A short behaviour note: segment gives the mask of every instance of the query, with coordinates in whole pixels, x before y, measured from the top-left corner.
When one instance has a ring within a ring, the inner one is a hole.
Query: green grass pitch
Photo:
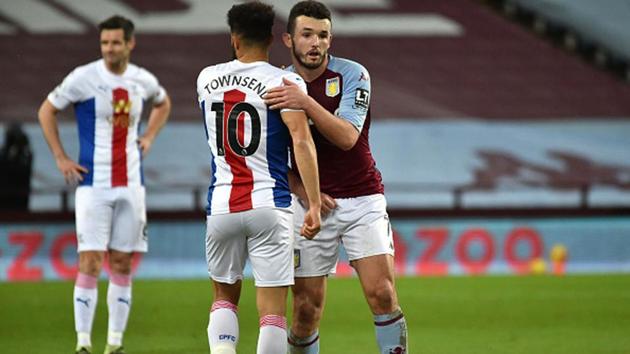
[[[509,276],[418,278],[401,278],[396,281],[409,329],[410,353],[459,353],[608,353],[630,353],[630,275],[594,275],[590,276],[569,276],[560,278],[549,276]],[[134,304],[124,343],[130,354],[188,353],[208,353],[206,331],[211,295],[210,282],[201,280],[177,281],[156,281],[136,280],[134,284]],[[47,282],[43,283],[0,283],[0,352],[6,354],[72,353],[75,345],[71,296],[73,284],[69,282]],[[327,305],[320,331],[322,354],[377,353],[371,317],[356,278],[330,279]],[[239,353],[255,353],[258,325],[253,296],[253,282],[246,281],[239,309],[241,336],[238,348]],[[106,332],[106,283],[99,283],[99,301],[93,333],[94,350],[99,353],[103,350]]]

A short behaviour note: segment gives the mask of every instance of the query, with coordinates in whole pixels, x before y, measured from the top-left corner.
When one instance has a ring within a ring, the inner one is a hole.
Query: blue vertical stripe
[[[74,104],[76,118],[78,127],[80,148],[79,159],[79,164],[88,169],[88,173],[83,175],[83,179],[79,185],[90,186],[93,184],[94,168],[95,136],[96,125],[95,104],[95,98],[91,98],[91,99]]]
[[[291,199],[287,175],[288,171],[288,147],[290,143],[290,138],[288,130],[282,121],[278,110],[267,110],[267,158],[270,176],[275,179],[275,185],[273,189],[274,202],[276,207],[289,207],[291,203]]]
[[[206,214],[211,216],[211,207],[212,197],[214,189],[214,186],[216,182],[216,166],[214,162],[214,157],[210,148],[210,155],[211,177],[211,181],[208,189],[207,200],[208,203],[206,207]],[[206,118],[205,101],[201,101],[200,106],[202,113],[203,121],[206,138],[206,143],[210,142],[209,141],[209,136]]]
[[[207,215],[211,215],[211,205],[213,193],[216,181],[216,166],[212,152],[210,154],[211,177],[211,181],[208,190],[207,200],[208,202],[206,209],[206,213]]]

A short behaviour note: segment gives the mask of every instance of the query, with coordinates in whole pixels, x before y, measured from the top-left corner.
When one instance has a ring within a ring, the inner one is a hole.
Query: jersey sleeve
[[[282,76],[284,78],[298,85],[301,90],[305,93],[308,93],[306,84],[304,81],[298,74],[294,73],[288,73]],[[281,112],[299,111],[303,110],[287,109],[282,109]]]
[[[77,68],[65,77],[61,84],[58,85],[47,97],[54,107],[60,110],[64,109],[70,104],[82,101],[83,97],[82,83],[81,76]]]
[[[349,65],[343,75],[343,91],[337,115],[342,118],[348,121],[355,126],[358,131],[362,130],[368,112],[369,106],[371,89],[369,72],[364,67],[357,63],[353,63],[353,65]]]
[[[146,94],[147,95],[144,99],[155,104],[160,104],[165,100],[166,96],[166,90],[160,85],[158,80],[156,76],[146,70],[142,69],[143,73],[143,81],[145,86]]]

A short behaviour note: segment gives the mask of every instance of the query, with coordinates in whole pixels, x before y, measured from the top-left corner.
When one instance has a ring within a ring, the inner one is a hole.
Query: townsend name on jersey
[[[267,89],[266,85],[261,82],[257,79],[252,77],[247,76],[231,75],[223,75],[212,80],[207,84],[204,87],[208,94],[212,94],[212,92],[222,88],[231,87],[243,87],[255,92],[261,97],[266,93]]]

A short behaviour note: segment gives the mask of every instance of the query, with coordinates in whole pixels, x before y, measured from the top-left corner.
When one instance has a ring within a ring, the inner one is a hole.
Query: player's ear
[[[131,36],[131,37],[128,42],[127,45],[131,51],[132,50],[135,48],[136,43],[135,36]]]
[[[232,48],[236,51],[240,46],[240,39],[236,34],[232,33],[230,37],[231,37],[231,42]]]
[[[287,48],[292,48],[293,45],[291,35],[290,33],[283,33],[282,38],[283,42]]]

